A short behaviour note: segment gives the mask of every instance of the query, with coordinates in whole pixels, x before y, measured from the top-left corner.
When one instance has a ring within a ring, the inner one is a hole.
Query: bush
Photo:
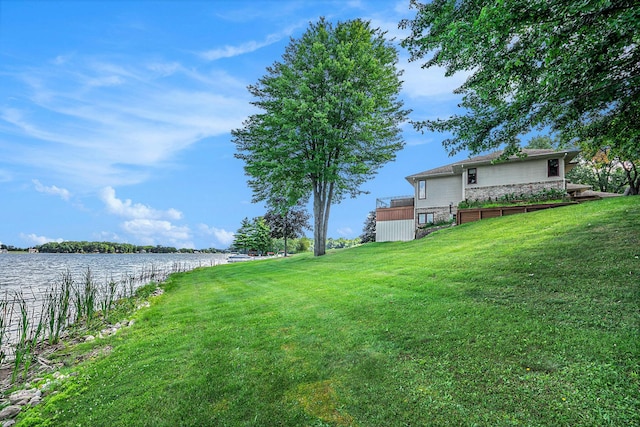
[[[495,202],[490,198],[486,200],[464,200],[458,204],[458,209],[483,208],[509,205],[532,204],[556,201],[568,201],[568,195],[564,190],[554,189],[544,189],[538,192],[525,194],[525,193],[516,194],[514,193],[507,194],[495,199]]]

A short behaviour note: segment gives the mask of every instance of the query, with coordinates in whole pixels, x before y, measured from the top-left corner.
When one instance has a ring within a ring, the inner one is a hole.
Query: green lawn
[[[138,311],[136,324],[111,338],[82,345],[95,347],[103,355],[64,370],[78,374],[65,381],[39,406],[22,415],[22,425],[83,426],[504,426],[516,425],[567,426],[640,425],[640,197],[625,197],[482,221],[439,231],[424,239],[405,243],[379,243],[333,252],[319,258],[303,255],[290,258],[226,265],[175,275],[164,285],[165,294],[152,299],[152,306]]]

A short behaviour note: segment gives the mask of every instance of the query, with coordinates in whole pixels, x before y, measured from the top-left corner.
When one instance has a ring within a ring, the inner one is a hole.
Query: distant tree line
[[[5,250],[8,251],[12,252],[13,251],[27,251],[27,249],[26,248],[22,248],[16,247],[12,245],[0,244],[0,250],[5,251]]]
[[[141,246],[127,243],[101,242],[73,241],[65,241],[61,242],[49,242],[35,247],[40,253],[184,253],[203,252],[214,253],[219,251],[213,248],[198,250],[187,248],[177,249],[174,247],[146,245]]]

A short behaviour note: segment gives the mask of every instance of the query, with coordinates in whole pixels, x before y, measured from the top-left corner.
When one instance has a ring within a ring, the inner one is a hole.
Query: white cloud
[[[220,59],[233,57],[249,53],[278,42],[283,39],[292,35],[294,31],[307,23],[301,21],[285,28],[280,32],[267,35],[265,39],[261,41],[250,41],[237,45],[226,45],[222,47],[209,50],[199,53],[199,56],[204,59],[210,61],[214,61]]]
[[[36,191],[47,194],[59,196],[61,198],[66,201],[70,200],[71,194],[67,189],[56,187],[55,185],[51,186],[44,186],[39,180],[33,179],[32,181],[35,186]]]
[[[177,220],[182,218],[182,212],[172,208],[165,211],[157,210],[140,203],[134,203],[129,199],[124,200],[118,199],[114,188],[110,187],[105,187],[100,193],[100,198],[105,204],[108,212],[123,217],[137,219],[157,219],[164,218]]]
[[[262,42],[251,41],[235,46],[231,46],[227,45],[221,48],[209,50],[200,54],[201,57],[209,61],[214,61],[223,58],[228,58],[252,52],[275,42],[278,40],[269,41],[269,39]]]
[[[155,245],[159,244],[181,248],[194,248],[191,231],[187,225],[175,225],[170,221],[182,219],[182,212],[172,208],[165,210],[158,210],[140,203],[135,203],[128,199],[122,200],[117,197],[115,190],[111,187],[106,187],[100,193],[100,198],[105,204],[107,212],[128,219],[119,225],[124,232],[132,236],[135,241],[145,245]]]
[[[3,182],[8,182],[12,180],[12,174],[8,171],[0,169],[0,183]]]
[[[55,239],[43,236],[39,236],[35,234],[31,233],[32,234],[26,234],[20,233],[20,237],[36,245],[41,245],[50,242],[56,242],[60,243],[64,241],[64,239],[60,238]]]
[[[124,83],[124,81],[121,77],[112,75],[113,76],[107,76],[95,78],[88,79],[85,83],[89,86],[97,87],[104,86],[115,86],[120,85]]]
[[[441,67],[434,67],[423,69],[420,61],[409,62],[405,59],[399,67],[405,69],[402,76],[403,84],[403,93],[411,98],[428,97],[445,97],[453,99],[462,97],[453,93],[453,91],[465,83],[471,72],[460,72],[450,77],[445,77],[445,69]]]
[[[69,59],[74,55],[68,54],[66,55],[59,55],[51,61],[53,65],[64,65],[67,61],[68,63]]]
[[[162,220],[144,219],[140,218],[126,221],[121,225],[124,231],[136,237],[140,241],[147,245],[154,245],[161,241],[163,245],[171,245],[180,248],[193,248],[195,247],[191,239],[191,233],[189,227],[185,226],[177,226],[168,221]]]
[[[343,237],[349,237],[353,235],[354,234],[352,229],[349,227],[341,227],[343,228],[338,228],[337,231],[338,235],[339,235]]]
[[[213,235],[217,242],[225,246],[230,245],[233,241],[236,233],[214,227],[210,227],[205,224],[200,224],[199,227],[200,231],[208,235]]]
[[[102,231],[98,233],[94,233],[94,237],[96,241],[121,242],[125,242],[127,240],[122,239],[118,234],[108,231]]]

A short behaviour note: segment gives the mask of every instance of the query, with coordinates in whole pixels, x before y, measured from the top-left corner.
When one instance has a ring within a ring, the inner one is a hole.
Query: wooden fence
[[[477,221],[483,219],[530,212],[569,205],[576,203],[574,202],[564,202],[562,203],[544,204],[517,206],[509,206],[489,208],[482,208],[458,210],[457,215],[457,225]]]

